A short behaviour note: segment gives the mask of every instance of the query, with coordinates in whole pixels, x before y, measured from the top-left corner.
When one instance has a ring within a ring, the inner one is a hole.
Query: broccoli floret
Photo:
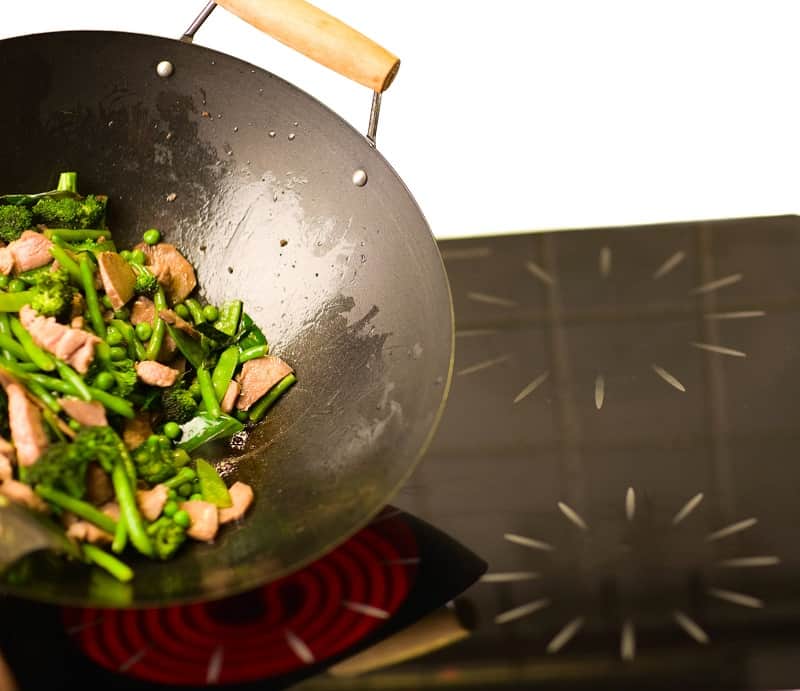
[[[137,378],[134,361],[130,359],[117,360],[110,363],[110,373],[114,376],[116,384],[115,389],[112,391],[121,397],[126,398],[131,394],[137,382]]]
[[[11,205],[2,205],[0,208],[0,239],[6,242],[10,242],[19,238],[23,231],[33,226],[33,217],[30,211],[26,207]]]
[[[181,449],[173,449],[170,441],[165,436],[151,435],[145,442],[132,452],[132,456],[138,476],[149,484],[155,484],[163,481],[175,475],[178,470],[189,462],[190,458],[187,452]]]
[[[152,298],[158,290],[159,284],[157,279],[151,271],[143,265],[129,258],[128,262],[135,274],[136,278],[134,289],[136,295],[140,295]]]
[[[198,407],[197,402],[191,392],[186,389],[176,387],[172,387],[163,391],[161,395],[161,402],[166,419],[182,424],[194,417]]]
[[[147,528],[147,532],[151,540],[155,550],[155,554],[159,559],[166,560],[173,556],[174,554],[186,540],[186,529],[174,522],[170,517],[162,516],[155,521]]]
[[[74,291],[69,281],[69,275],[65,269],[61,268],[55,271],[42,272],[36,276],[36,290],[30,304],[39,314],[46,316],[59,317],[65,316],[71,308]]]
[[[51,227],[64,228],[95,228],[100,226],[104,218],[107,199],[101,196],[88,195],[84,198],[65,198],[57,199],[46,197],[37,201],[32,210],[34,219]]]

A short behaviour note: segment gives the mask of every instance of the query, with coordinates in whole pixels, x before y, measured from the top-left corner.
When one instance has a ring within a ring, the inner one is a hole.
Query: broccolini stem
[[[0,348],[4,349],[9,355],[23,360],[28,361],[29,359],[28,355],[22,346],[18,343],[9,335],[0,329]]]
[[[181,467],[173,477],[168,479],[161,483],[168,487],[170,489],[176,489],[186,482],[191,482],[196,478],[196,474],[193,469],[186,467]]]
[[[36,486],[35,490],[43,499],[88,521],[110,534],[114,534],[116,530],[116,521],[89,503],[75,498],[68,494],[52,487],[40,484]]]
[[[8,314],[4,312],[0,312],[0,335],[11,337],[10,322],[9,324]],[[4,348],[3,356],[8,359],[13,359],[13,354],[8,350]],[[19,358],[19,355],[15,356]]]
[[[46,375],[35,373],[26,373],[22,372],[26,378],[43,386],[48,390],[75,396],[78,396],[75,388],[68,382]],[[7,368],[18,376],[20,376],[15,369]]]
[[[239,353],[238,362],[241,364],[250,360],[262,357],[268,354],[269,350],[269,345],[257,345],[243,350]]]
[[[57,414],[61,411],[61,406],[53,395],[44,387],[40,384],[31,380],[27,380],[26,385],[31,394],[32,394],[41,400],[48,409]]]
[[[50,252],[58,263],[65,268],[73,282],[80,286],[82,285],[82,277],[78,263],[73,260],[64,249],[57,244],[53,244],[50,248]]]
[[[59,177],[56,191],[69,191],[67,192],[77,193],[77,172],[62,172]]]
[[[94,270],[88,259],[85,257],[80,260],[80,272],[82,281],[82,285],[86,301],[87,309],[92,326],[96,334],[105,340],[106,334],[106,327],[102,316],[102,312],[94,282]]]
[[[239,352],[237,346],[230,346],[221,353],[211,376],[212,383],[217,400],[221,401],[224,396],[231,381],[239,361]]]
[[[271,406],[297,381],[296,376],[291,372],[277,384],[258,402],[250,409],[250,421],[256,422],[262,419]]]
[[[122,582],[128,582],[133,578],[134,574],[133,570],[127,565],[112,555],[93,545],[89,544],[83,544],[83,553],[88,562],[92,563],[106,571],[118,580]]]
[[[22,347],[27,355],[25,359],[29,360],[38,366],[41,370],[49,372],[55,370],[55,364],[53,358],[47,353],[36,345],[31,336],[16,317],[10,317],[10,323],[11,331],[20,343]]]
[[[134,547],[140,552],[146,556],[152,557],[154,553],[152,545],[147,535],[143,519],[139,511],[133,490],[126,471],[124,463],[120,460],[115,463],[112,472],[112,482],[119,505],[121,514],[124,518],[129,538]]]
[[[144,347],[136,337],[133,326],[129,323],[120,319],[113,319],[110,324],[119,330],[126,342],[128,355],[131,359],[138,360],[146,359],[146,352]]]
[[[194,324],[199,324],[205,322],[206,320],[203,314],[202,308],[197,300],[193,298],[188,298],[184,303],[189,311]]]
[[[146,349],[146,359],[153,360],[157,358],[163,342],[166,328],[165,322],[157,316],[154,328]],[[167,308],[167,303],[163,288],[159,287],[154,296],[155,315],[159,315],[162,310]]]
[[[76,396],[82,400],[87,401],[91,400],[92,396],[88,386],[78,374],[71,367],[61,360],[55,359],[55,365],[62,380],[70,384],[74,390]]]
[[[127,530],[124,517],[120,515],[111,548],[114,553],[119,554],[123,552],[127,543]]]
[[[111,239],[111,234],[109,230],[81,229],[51,228],[47,228],[44,232],[45,236],[50,239],[58,237],[67,242],[78,242],[86,240],[94,240],[102,237],[107,240]]]
[[[125,399],[93,387],[88,387],[89,392],[92,399],[97,401],[110,411],[130,419],[135,418],[135,412],[131,403]]]
[[[0,311],[5,312],[19,312],[23,307],[31,302],[36,292],[32,289],[15,293],[0,293]]]
[[[203,366],[197,368],[197,378],[203,403],[207,412],[214,418],[218,418],[222,413],[219,401],[217,399],[211,376],[207,369]]]
[[[19,369],[20,363],[7,363],[3,362],[2,366],[7,368],[14,375],[26,380],[38,383],[48,390],[79,397],[80,394],[72,382],[37,373],[28,373]],[[135,414],[132,404],[127,400],[94,387],[87,387],[90,398],[85,400],[95,400],[99,402],[109,410],[127,418],[133,418]],[[83,383],[79,376],[73,372],[78,379]]]

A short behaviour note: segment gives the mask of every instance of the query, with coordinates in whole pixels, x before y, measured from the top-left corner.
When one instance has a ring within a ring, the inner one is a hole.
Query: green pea
[[[192,501],[201,501],[204,499],[203,498],[202,494],[198,493],[194,493],[189,496],[189,500]]]
[[[115,383],[115,378],[111,373],[106,371],[101,371],[97,376],[94,382],[95,387],[104,391],[107,391],[113,387]]]
[[[162,450],[170,450],[172,447],[172,443],[169,437],[163,434],[158,436],[159,441],[157,442]]]
[[[101,304],[108,309],[113,309],[113,306],[111,301],[108,295],[103,295],[100,299]]]
[[[177,488],[177,493],[183,497],[187,497],[191,495],[193,491],[192,483],[186,482],[182,484]]]
[[[106,342],[111,346],[118,346],[122,344],[124,339],[122,335],[119,330],[114,327],[110,327],[107,329]]]
[[[197,400],[201,397],[201,393],[200,389],[199,382],[195,379],[192,383],[187,389],[190,394]]]
[[[176,468],[181,468],[189,463],[191,459],[190,455],[183,449],[175,449],[173,452],[173,461]]]
[[[124,360],[127,356],[127,352],[125,348],[120,346],[114,346],[109,349],[110,353],[110,357],[112,361],[119,361]]]
[[[144,252],[140,248],[131,252],[131,261],[134,263],[143,265],[145,261],[145,257]]]
[[[216,321],[219,317],[219,311],[217,307],[213,305],[209,304],[204,307],[202,311],[204,316],[207,321],[212,322]]]
[[[141,341],[147,341],[151,338],[152,334],[152,326],[147,322],[141,322],[135,326],[135,331],[137,338]]]
[[[130,317],[130,311],[127,307],[123,307],[114,312],[114,317],[122,321],[128,321]]]
[[[155,245],[160,241],[161,237],[160,231],[154,228],[150,228],[144,232],[143,237],[144,242],[148,245]]]
[[[173,489],[171,487],[168,491],[168,495],[167,495],[169,500],[176,500],[177,496],[177,492]]]
[[[132,252],[129,250],[123,250],[119,252],[120,256],[126,261],[130,261],[132,256]]]
[[[14,293],[21,292],[27,289],[26,284],[22,280],[14,278],[10,281],[8,285],[8,291]]]
[[[181,509],[177,511],[172,517],[173,521],[179,526],[184,528],[188,528],[191,524],[191,520],[189,515],[187,511]]]
[[[79,431],[81,428],[81,424],[77,421],[73,419],[69,420],[68,425],[71,429],[75,431]]]
[[[175,421],[170,421],[164,424],[163,431],[165,436],[172,440],[176,440],[180,438],[182,434],[182,431],[180,427]]]
[[[177,502],[173,500],[170,500],[165,503],[162,513],[168,517],[173,517],[178,510],[178,506]]]
[[[10,280],[9,276],[2,274],[0,274],[0,288],[1,288],[5,289],[8,285],[10,281]]]
[[[188,309],[185,304],[181,303],[175,305],[174,310],[178,316],[185,320],[190,319],[190,313]]]

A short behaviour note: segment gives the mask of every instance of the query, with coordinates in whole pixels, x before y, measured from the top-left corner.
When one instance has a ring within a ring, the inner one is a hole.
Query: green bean
[[[5,335],[11,338],[12,334],[11,335],[10,324],[8,314],[4,312],[0,312],[0,335]],[[3,356],[8,359],[12,359],[12,353],[9,351],[4,349]]]
[[[31,336],[16,317],[10,317],[10,323],[11,331],[20,343],[28,357],[26,358],[35,364],[43,371],[51,371],[55,370],[55,364],[53,359],[50,355],[35,344]]]
[[[53,244],[50,248],[50,252],[54,258],[68,273],[72,281],[78,285],[82,285],[82,278],[79,265],[72,259],[64,248],[57,244]]]
[[[112,472],[112,482],[120,509],[120,515],[123,516],[130,541],[137,550],[147,556],[153,557],[153,547],[147,535],[143,519],[137,505],[135,495],[123,461],[117,461],[114,465]]]
[[[83,544],[83,552],[86,559],[97,566],[102,568],[119,581],[124,582],[128,582],[133,578],[134,574],[133,570],[127,565],[112,555],[93,545],[89,544]]]
[[[22,360],[29,361],[30,358],[23,347],[9,335],[5,333],[0,333],[0,347],[10,355]]]
[[[110,411],[120,415],[129,419],[135,418],[135,412],[132,404],[127,400],[120,397],[101,390],[94,387],[87,387],[92,399],[97,401]]]
[[[74,390],[77,397],[85,401],[90,401],[92,396],[88,386],[78,374],[67,364],[61,360],[55,359],[55,365],[62,380],[70,384]]]
[[[111,548],[114,553],[119,554],[123,552],[127,543],[127,527],[123,516],[120,516],[114,536]]]
[[[89,503],[75,498],[68,494],[52,487],[40,484],[36,486],[35,490],[43,499],[88,521],[110,534],[114,534],[116,529],[116,521]]]
[[[202,400],[205,406],[206,411],[214,418],[218,418],[222,413],[212,381],[211,376],[207,369],[203,365],[197,369],[197,379],[199,384]]]
[[[109,230],[74,229],[58,228],[46,228],[44,234],[47,238],[52,239],[56,235],[65,241],[70,242],[77,242],[85,240],[102,238],[111,239],[111,234]]]
[[[238,362],[241,364],[248,361],[262,357],[268,354],[269,350],[269,345],[257,345],[241,351],[238,357]]]
[[[39,372],[39,368],[34,363],[28,362],[18,362],[17,365],[20,370],[28,373],[35,372]]]
[[[37,373],[27,373],[23,372],[19,373],[15,371],[5,363],[3,363],[4,366],[18,376],[22,375],[30,381],[36,382],[40,384],[50,391],[55,391],[69,395],[77,396],[77,391],[71,383],[50,376]]]
[[[24,291],[9,293],[0,293],[0,311],[5,312],[18,312],[26,305],[30,304],[36,292],[33,290],[22,290]]]
[[[256,422],[263,418],[266,413],[269,409],[297,380],[294,374],[290,373],[277,384],[258,402],[250,409],[250,420]]]
[[[145,348],[135,336],[134,327],[129,323],[119,319],[113,319],[111,323],[122,335],[127,344],[128,356],[132,359],[137,360],[141,360],[145,359]]]
[[[166,325],[163,319],[158,316],[162,310],[167,308],[167,303],[163,288],[159,287],[154,297],[154,302],[155,314],[157,315],[154,328],[145,352],[147,360],[156,360],[160,351],[166,329]]]
[[[57,191],[62,192],[68,192],[77,193],[77,172],[71,171],[60,173],[57,185]]]
[[[217,400],[221,401],[225,394],[229,384],[232,379],[239,361],[239,352],[237,346],[230,346],[221,353],[211,376],[212,383]]]
[[[96,334],[102,338],[106,338],[106,326],[102,316],[102,312],[96,289],[94,283],[94,270],[88,258],[84,257],[80,260],[80,271],[87,309],[92,326]]]
[[[231,337],[235,336],[238,330],[241,319],[243,304],[241,300],[233,300],[223,304],[219,310],[219,316],[213,325],[220,331]]]
[[[61,406],[58,401],[47,389],[37,382],[28,380],[26,385],[31,394],[39,398],[52,412],[58,414],[61,410]]]
[[[189,311],[194,324],[199,324],[206,321],[201,304],[194,298],[188,298],[183,302]]]

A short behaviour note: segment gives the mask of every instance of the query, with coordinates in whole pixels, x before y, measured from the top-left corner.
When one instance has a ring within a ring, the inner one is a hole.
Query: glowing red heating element
[[[326,660],[348,649],[376,629],[402,605],[414,581],[417,550],[413,533],[400,518],[378,519],[328,555],[295,574],[239,596],[210,603],[139,610],[89,609],[64,609],[64,623],[81,649],[95,662],[108,669],[153,682],[192,685],[245,682],[287,674],[305,666]]]

